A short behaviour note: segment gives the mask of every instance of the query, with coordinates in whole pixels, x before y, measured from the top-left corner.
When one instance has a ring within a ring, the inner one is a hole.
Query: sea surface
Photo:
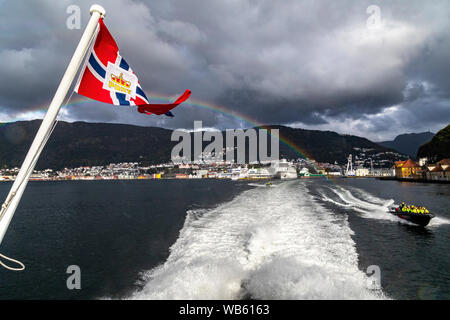
[[[13,272],[0,268],[0,299],[450,299],[450,185],[411,183],[370,179],[301,179],[289,181],[274,181],[272,187],[260,182],[210,180],[162,180],[30,182],[3,242],[0,246],[0,252],[25,263],[25,271]],[[387,206],[402,201],[424,206],[437,215],[425,229],[405,222],[387,213]],[[81,274],[81,290],[68,290],[66,282],[70,275],[66,269],[72,265],[80,266]],[[0,183],[0,198],[5,199],[11,183]]]

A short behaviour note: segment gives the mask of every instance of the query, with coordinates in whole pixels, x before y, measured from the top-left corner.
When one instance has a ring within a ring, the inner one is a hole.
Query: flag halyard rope
[[[6,256],[0,253],[0,265],[6,269],[12,271],[22,271],[25,269],[25,265],[21,261]],[[51,129],[42,142],[39,146],[39,152],[36,153],[31,164],[27,169],[25,177],[27,176],[35,165],[39,157],[39,156],[48,140],[53,132],[59,120],[59,114],[58,117],[54,122]],[[1,207],[2,209],[0,213],[0,221],[3,217],[5,212],[12,200],[16,194],[16,191],[20,188],[22,184],[26,180],[22,180],[14,192],[13,190],[7,200],[3,203]],[[15,268],[16,267],[11,267],[4,263],[1,259],[7,260],[11,262],[15,263],[21,267]],[[66,106],[69,102],[74,92],[73,90],[63,106]]]

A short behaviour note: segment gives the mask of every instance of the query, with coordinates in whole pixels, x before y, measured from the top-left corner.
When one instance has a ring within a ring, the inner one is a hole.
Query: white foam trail
[[[353,206],[349,203],[346,203],[344,204],[334,200],[328,197],[324,194],[322,194],[321,198],[325,201],[330,202],[339,206],[344,207],[350,207]]]
[[[430,222],[428,226],[430,227],[434,227],[446,224],[450,224],[450,220],[445,218],[435,216]]]
[[[387,205],[388,202],[390,206],[392,201],[393,204],[393,200],[392,199],[388,200],[376,197],[369,193],[361,189],[359,189],[355,187],[350,187],[350,191],[351,190],[356,194],[363,198],[364,198],[365,201],[376,205]]]
[[[275,187],[278,186],[273,184],[269,185],[263,184],[252,183],[247,184],[250,186],[259,187]]]
[[[346,206],[351,207],[355,211],[361,213],[362,217],[373,219],[393,221],[402,223],[411,224],[410,222],[401,219],[393,215],[388,212],[388,207],[394,203],[393,199],[388,200],[375,197],[362,190],[357,190],[359,194],[371,200],[371,202],[360,199],[356,197],[348,190],[344,188],[339,186],[334,187],[329,189],[334,193],[344,202]],[[322,195],[323,200],[330,202],[325,195]],[[342,204],[337,204],[343,206]]]
[[[184,225],[176,242],[171,248],[168,260],[162,265],[146,273],[145,278],[146,283],[140,291],[134,293],[130,298],[135,299],[237,299],[244,298],[267,299],[373,299],[385,297],[379,292],[375,292],[367,289],[367,277],[358,267],[358,259],[354,243],[351,237],[352,233],[345,216],[331,213],[318,204],[308,193],[302,182],[294,181],[280,184],[277,189],[259,188],[246,191],[233,200],[214,209],[198,212],[197,210],[189,211]]]

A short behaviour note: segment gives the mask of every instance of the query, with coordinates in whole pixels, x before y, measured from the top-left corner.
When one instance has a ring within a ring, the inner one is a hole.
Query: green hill
[[[280,134],[284,140],[290,143],[302,153],[320,162],[334,163],[336,161],[340,164],[346,164],[348,155],[357,153],[355,149],[367,149],[364,153],[367,158],[371,157],[375,159],[377,154],[393,150],[373,142],[365,138],[351,135],[342,135],[335,132],[314,130],[298,129],[280,126],[268,126],[271,128],[280,128]],[[284,143],[280,143],[280,153],[287,158],[299,158],[298,153]],[[394,155],[384,155],[390,160],[394,161],[399,159]]]
[[[418,157],[428,157],[432,161],[438,161],[445,158],[450,158],[450,125],[448,125],[438,132],[432,139],[432,140],[422,145],[419,149],[418,153]]]

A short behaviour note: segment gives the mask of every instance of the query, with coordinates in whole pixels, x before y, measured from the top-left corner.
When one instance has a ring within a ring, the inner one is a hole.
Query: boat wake
[[[134,299],[373,299],[386,298],[382,292],[368,289],[368,277],[358,269],[358,257],[346,215],[332,213],[326,209],[309,194],[305,184],[298,181],[280,183],[277,188],[257,188],[245,191],[230,202],[221,205],[214,209],[189,211],[178,239],[170,249],[170,254],[166,262],[154,269],[142,274],[142,287],[127,298]]]
[[[428,227],[434,227],[444,225],[450,224],[450,220],[440,217],[437,216],[433,218],[428,225]]]
[[[265,184],[252,183],[247,184],[250,186],[257,187],[265,187],[263,188],[271,187],[275,187],[278,186],[273,184],[267,185],[264,183]]]
[[[334,186],[332,187],[327,187],[327,191],[323,190],[321,194],[321,198],[323,201],[330,202],[336,205],[354,210],[359,213],[361,217],[372,219],[393,221],[412,225],[412,223],[403,220],[389,213],[388,212],[388,207],[394,204],[394,199],[384,199],[376,197],[362,190],[355,188],[347,189],[340,186]]]
[[[338,206],[351,209],[359,213],[361,217],[365,218],[391,221],[411,225],[416,225],[393,215],[388,212],[388,207],[394,204],[394,199],[385,199],[379,198],[363,190],[353,187],[349,189],[339,186],[335,186],[333,187],[327,187],[327,190],[322,190],[320,197],[322,201],[328,202]],[[439,226],[445,224],[450,224],[450,220],[439,217],[435,217],[429,223],[428,227]]]

